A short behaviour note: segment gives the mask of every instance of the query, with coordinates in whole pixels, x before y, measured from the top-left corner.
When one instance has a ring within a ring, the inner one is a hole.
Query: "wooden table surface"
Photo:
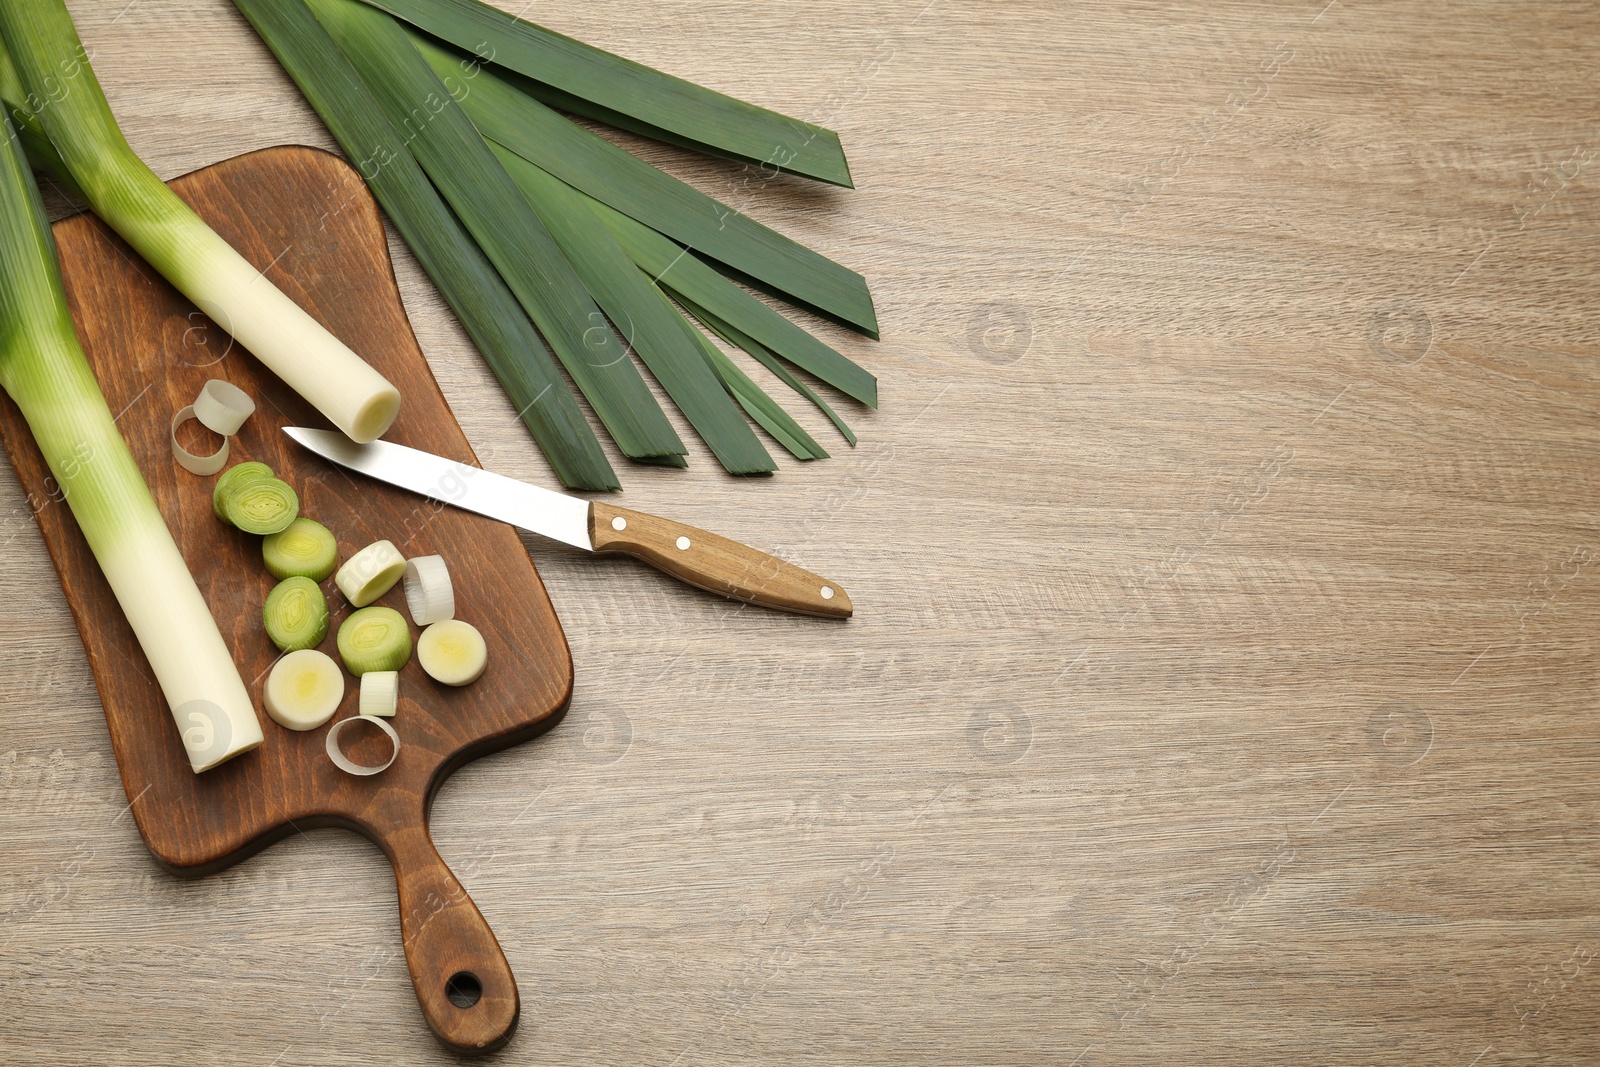
[[[842,132],[859,189],[836,192],[651,147],[649,158],[863,272],[874,286],[885,341],[818,328],[882,377],[883,410],[856,413],[856,450],[802,412],[836,457],[755,482],[724,478],[696,440],[688,472],[625,468],[626,501],[774,549],[847,585],[858,611],[847,625],[739,609],[628,563],[604,564],[528,539],[571,641],[578,681],[570,717],[549,736],[466,767],[440,793],[434,834],[500,938],[522,985],[523,1022],[506,1064],[1578,1064],[1600,1059],[1600,734],[1595,622],[1600,609],[1600,434],[1596,8],[1582,2],[956,3],[949,0],[794,0],[765,4],[531,0],[527,18]],[[175,881],[152,864],[128,816],[81,647],[23,494],[6,467],[0,487],[0,1057],[6,1064],[448,1064],[422,1023],[401,958],[391,871],[370,843],[339,831],[310,832],[203,882]],[[269,144],[332,142],[244,22],[224,0],[74,0],[73,10],[128,139],[164,177]],[[484,463],[516,476],[546,478],[545,464],[429,282],[397,243],[397,270],[422,346]]]

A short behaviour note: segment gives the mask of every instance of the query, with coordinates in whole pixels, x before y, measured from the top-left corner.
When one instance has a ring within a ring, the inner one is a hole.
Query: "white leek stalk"
[[[53,241],[39,196],[8,118],[1,117],[6,137],[0,148],[0,383],[18,406],[146,656],[176,722],[194,771],[203,771],[261,743],[263,735],[248,694],[214,620],[168,530],[83,355],[64,297]]]
[[[116,123],[62,0],[0,0],[0,29],[32,106],[70,175],[96,212],[180,291],[352,439],[364,443],[383,435],[398,414],[400,394],[387,380],[278,289],[199,218],[134,154]]]

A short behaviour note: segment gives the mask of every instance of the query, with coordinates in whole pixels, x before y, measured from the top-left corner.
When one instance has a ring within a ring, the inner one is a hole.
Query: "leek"
[[[683,454],[686,450],[619,341],[542,222],[493,155],[445,85],[413,47],[406,33],[391,17],[356,0],[309,0],[308,5],[358,70],[394,125],[408,130],[412,152],[517,297],[625,455],[636,458]]]
[[[399,411],[400,395],[391,384],[278,289],[199,218],[132,151],[118,127],[62,0],[0,0],[0,29],[30,100],[43,101],[36,109],[43,130],[91,208],[177,288],[342,431],[358,442],[373,441],[388,429]]]
[[[777,171],[795,173],[845,187],[853,185],[837,133],[715,92],[521,20],[477,0],[367,0],[373,4],[456,46],[492,56],[493,61],[527,76],[554,91],[549,102],[570,111],[640,133]]]
[[[751,278],[754,282],[823,315],[876,337],[878,326],[870,294],[863,276],[780,234],[572,122],[516,88],[491,70],[479,71],[460,103],[485,138],[497,143],[614,208]],[[459,67],[459,56],[419,36],[416,47],[442,77]]]
[[[425,672],[436,681],[449,686],[463,686],[477,680],[485,671],[487,660],[487,646],[479,630],[470,624],[458,619],[451,619],[432,624],[424,630],[417,644],[418,658]]]
[[[615,489],[619,483],[593,432],[536,332],[506,285],[445,204],[361,78],[301,0],[234,0],[324,121],[463,324],[565,486],[586,489]]]
[[[359,677],[369,672],[397,672],[409,661],[412,651],[411,635],[405,621],[397,610],[383,606],[370,606],[353,612],[340,626],[337,636],[337,647],[346,668],[351,674]]]
[[[175,720],[194,772],[204,771],[259,745],[263,736],[249,696],[216,625],[122,437],[79,344],[64,296],[52,234],[9,116],[0,116],[6,137],[0,149],[0,383],[19,408],[150,665]]]

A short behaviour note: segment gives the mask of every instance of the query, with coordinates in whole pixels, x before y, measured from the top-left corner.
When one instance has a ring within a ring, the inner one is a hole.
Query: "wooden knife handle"
[[[514,977],[495,936],[470,897],[436,851],[424,825],[385,834],[380,842],[390,857],[396,873],[406,963],[428,1025],[440,1040],[457,1052],[476,1056],[505,1046],[514,1033],[520,1016],[520,999]]]
[[[836,583],[743,544],[694,527],[597,501],[591,504],[590,523],[595,552],[631,555],[686,583],[731,598],[774,609],[833,618],[849,618],[853,610],[849,595]]]

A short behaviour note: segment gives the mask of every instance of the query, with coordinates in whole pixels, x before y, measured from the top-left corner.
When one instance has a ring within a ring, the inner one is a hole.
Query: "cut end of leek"
[[[333,573],[337,564],[337,542],[332,532],[316,521],[300,516],[281,532],[264,536],[262,544],[263,562],[269,573],[281,580],[300,576],[319,583]]]
[[[390,540],[380,540],[359,551],[340,568],[335,576],[335,584],[353,606],[363,608],[385,594],[399,581],[405,569],[405,560]]]
[[[481,633],[473,626],[461,620],[452,619],[430,625],[422,634],[417,645],[418,658],[425,672],[436,681],[449,686],[463,686],[475,681],[484,673],[487,661],[487,648]]]
[[[391,718],[396,714],[398,693],[398,671],[373,671],[360,676],[359,715]]]
[[[397,417],[401,404],[401,396],[397,389],[385,381],[382,386],[367,394],[356,407],[346,431],[355,443],[365,444],[376,440],[388,430]]]
[[[320,727],[332,717],[343,697],[345,682],[337,664],[327,654],[311,649],[302,649],[287,654],[274,665],[264,688],[264,703],[269,716],[280,725],[292,730],[305,731]]]
[[[370,672],[397,672],[410,660],[412,649],[410,632],[404,619],[396,610],[386,607],[367,607],[352,613],[340,626],[337,637],[338,650],[347,670],[358,678]]]
[[[409,559],[404,570],[404,593],[413,622],[423,627],[453,618],[455,607],[453,589],[447,566],[441,556],[434,555]]]
[[[282,652],[316,648],[326,635],[329,623],[329,612],[325,597],[317,584],[307,577],[289,577],[277,585],[268,596],[263,609],[263,622],[267,635]]]

